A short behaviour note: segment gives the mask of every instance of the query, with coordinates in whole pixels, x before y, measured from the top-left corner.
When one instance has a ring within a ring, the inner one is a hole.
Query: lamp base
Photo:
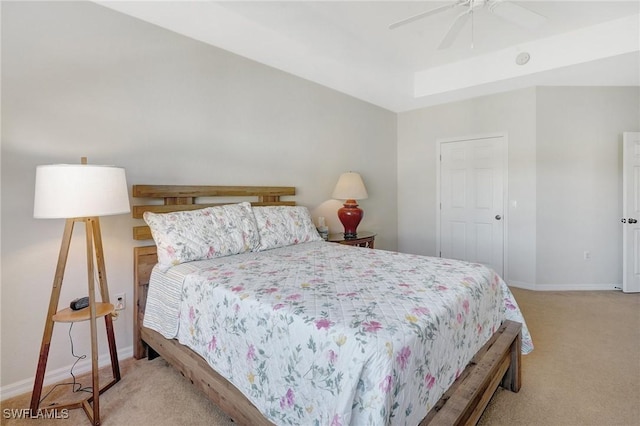
[[[55,322],[73,322],[89,320],[90,327],[91,345],[92,396],[80,402],[58,405],[54,405],[58,410],[83,408],[93,426],[100,425],[100,411],[99,396],[121,379],[112,319],[113,305],[109,303],[109,293],[107,284],[101,233],[98,217],[86,217],[82,218],[67,218],[59,254],[40,352],[30,405],[30,413],[39,412],[45,373],[49,355],[49,350]],[[89,303],[88,310],[71,311],[70,307],[57,312],[69,248],[72,238],[73,229],[76,222],[84,222],[87,247],[88,291]],[[100,387],[99,382],[98,349],[96,319],[102,315],[105,319],[106,333],[109,349],[113,379],[108,383]],[[100,293],[102,302],[95,302],[96,295],[94,279],[95,266],[96,267]]]
[[[344,227],[344,239],[352,239],[357,238],[357,227],[361,221],[363,216],[363,210],[359,208],[355,200],[350,199],[345,202],[343,206],[337,212],[339,218]]]

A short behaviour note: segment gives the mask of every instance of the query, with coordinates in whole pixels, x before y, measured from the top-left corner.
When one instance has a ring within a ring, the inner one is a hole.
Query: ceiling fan
[[[539,27],[546,22],[547,18],[527,8],[507,0],[456,0],[458,1],[417,14],[393,23],[389,27],[391,30],[424,18],[452,9],[459,9],[463,11],[457,16],[439,45],[437,49],[445,49],[451,46],[469,19],[471,18],[473,27],[473,15],[475,11],[484,8],[491,13],[517,25],[525,28],[532,29]]]

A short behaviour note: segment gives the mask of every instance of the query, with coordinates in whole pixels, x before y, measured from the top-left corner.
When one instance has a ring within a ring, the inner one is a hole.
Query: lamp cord
[[[72,377],[73,381],[55,384],[44,396],[40,399],[39,404],[43,402],[58,386],[71,385],[73,393],[80,392],[92,392],[92,388],[88,387],[82,387],[81,383],[77,381],[77,379],[73,371],[76,365],[79,361],[87,358],[87,355],[76,355],[74,351],[74,347],[73,340],[71,333],[74,324],[73,321],[70,325],[68,334],[69,336],[71,352],[72,356],[76,359],[71,367],[69,372]],[[55,406],[55,403],[50,404]]]
[[[92,393],[92,388],[88,386],[82,388],[82,384],[78,382],[76,377],[73,371],[76,365],[79,361],[87,358],[87,355],[76,355],[74,349],[74,345],[72,335],[73,322],[71,322],[68,333],[69,337],[70,344],[71,354],[76,359],[72,365],[69,372],[72,377],[72,382],[67,382],[55,384],[40,400],[39,403],[40,404],[59,386],[72,385],[72,393],[85,392]],[[95,284],[100,285],[97,272],[94,267],[94,275],[93,279]],[[98,261],[96,260],[94,252],[94,262]],[[50,404],[55,406],[55,403]]]

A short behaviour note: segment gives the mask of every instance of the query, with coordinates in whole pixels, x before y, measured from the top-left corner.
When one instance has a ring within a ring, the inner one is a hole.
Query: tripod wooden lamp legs
[[[100,425],[99,395],[120,380],[120,373],[113,328],[112,315],[115,307],[109,302],[109,297],[98,217],[67,219],[57,265],[49,307],[40,352],[30,407],[32,415],[38,412],[54,323],[59,322],[70,322],[89,321],[91,332],[92,390],[90,397],[80,402],[62,405],[54,405],[47,408],[65,409],[83,408],[93,425]],[[87,262],[88,278],[89,306],[76,311],[66,308],[58,311],[59,301],[64,272],[72,234],[75,222],[84,222],[86,227]],[[113,379],[100,389],[98,371],[98,351],[96,319],[100,317],[104,317],[111,361]],[[94,246],[96,258],[101,302],[96,301],[94,282]]]

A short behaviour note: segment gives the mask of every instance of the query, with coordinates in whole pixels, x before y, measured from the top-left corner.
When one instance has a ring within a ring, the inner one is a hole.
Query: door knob
[[[501,220],[502,216],[501,218],[501,215],[496,215],[495,218],[497,220]]]
[[[633,223],[637,223],[638,222],[637,220],[633,218],[629,218],[628,221],[628,223],[633,224]]]

